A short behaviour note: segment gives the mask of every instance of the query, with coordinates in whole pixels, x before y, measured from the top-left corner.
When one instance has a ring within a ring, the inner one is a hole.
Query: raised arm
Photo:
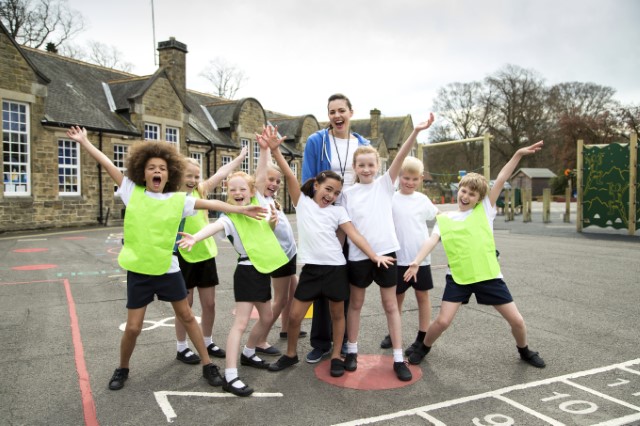
[[[375,253],[366,240],[359,232],[351,222],[345,222],[339,226],[357,247],[365,253],[372,261],[376,263],[378,267],[382,265],[386,268],[395,262],[395,258],[388,256],[380,256]]]
[[[404,160],[411,151],[419,133],[424,130],[428,129],[432,124],[434,120],[434,116],[431,112],[428,120],[420,123],[414,128],[410,135],[401,147],[388,170],[388,172],[391,178],[392,182],[395,182],[397,178],[403,162]]]
[[[67,132],[67,136],[71,139],[79,143],[87,153],[88,153],[103,167],[118,186],[121,186],[123,178],[123,174],[104,153],[97,148],[89,141],[86,129],[78,126],[72,126]]]
[[[519,149],[500,171],[489,194],[492,207],[495,206],[497,200],[503,188],[504,184],[512,174],[523,156],[530,155],[535,153],[542,149],[543,145],[543,141],[541,140],[534,144],[527,147],[521,148]]]
[[[260,135],[258,138],[258,142],[262,148],[262,146],[268,146],[274,159],[282,171],[284,175],[287,184],[287,188],[294,206],[298,204],[301,192],[299,183],[297,179],[286,160],[282,154],[279,148],[280,145],[284,139],[284,137],[278,139],[277,128],[269,126],[266,130],[265,136]]]
[[[201,191],[199,191],[203,196],[211,192],[232,172],[241,165],[246,156],[248,151],[247,147],[243,147],[239,155],[230,162],[220,167],[213,176],[202,182],[200,187]]]
[[[430,254],[440,240],[440,235],[436,233],[432,233],[430,237],[424,242],[419,251],[414,259],[409,265],[403,277],[406,282],[412,280],[417,281],[417,274],[420,263]]]
[[[252,205],[242,206],[234,205],[218,200],[195,199],[195,209],[204,209],[223,212],[226,213],[239,213],[257,219],[263,219],[268,211],[267,209],[257,205]]]

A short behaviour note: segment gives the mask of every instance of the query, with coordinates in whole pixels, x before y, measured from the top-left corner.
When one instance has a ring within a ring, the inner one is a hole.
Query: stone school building
[[[124,205],[115,194],[114,182],[76,143],[66,137],[66,130],[73,125],[85,126],[92,142],[126,173],[124,161],[130,145],[139,140],[169,141],[184,155],[195,159],[201,164],[202,178],[210,177],[220,166],[232,160],[246,145],[249,153],[240,169],[248,173],[254,173],[260,151],[254,133],[260,133],[264,124],[278,125],[280,132],[288,137],[281,149],[299,177],[306,138],[323,126],[313,115],[292,116],[267,110],[254,98],[230,100],[188,90],[186,79],[187,46],[173,38],[158,44],[159,66],[153,75],[139,76],[90,64],[51,53],[18,45],[9,35],[5,27],[0,24],[0,96],[2,103],[2,184],[0,192],[0,232],[122,223]],[[384,167],[393,159],[399,146],[409,135],[413,127],[411,116],[383,118],[379,110],[373,108],[369,119],[352,121],[353,130],[370,139],[380,152]],[[290,207],[284,186],[280,195],[284,207]],[[224,200],[225,188],[219,187],[212,196]]]

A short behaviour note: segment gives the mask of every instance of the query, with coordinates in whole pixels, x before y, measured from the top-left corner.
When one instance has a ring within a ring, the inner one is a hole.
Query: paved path
[[[536,221],[535,209],[533,223],[523,224],[519,215],[513,223],[496,219],[496,239],[505,278],[528,325],[531,347],[539,351],[549,365],[544,370],[533,369],[519,360],[507,326],[494,310],[472,302],[463,308],[450,329],[443,335],[422,365],[422,379],[403,388],[369,391],[341,388],[317,379],[315,366],[302,362],[289,370],[276,374],[241,367],[240,373],[256,390],[255,397],[240,399],[208,386],[200,376],[199,368],[176,362],[171,306],[156,301],[147,308],[147,324],[132,358],[130,379],[122,391],[108,391],[107,382],[117,363],[121,324],[125,321],[125,276],[116,263],[122,229],[118,227],[0,235],[0,381],[0,424],[101,424],[105,425],[228,424],[328,425],[337,424],[429,424],[440,425],[637,424],[640,420],[640,335],[638,328],[640,289],[639,238],[603,232],[575,233],[575,222],[564,226],[559,218],[546,225]],[[219,258],[220,281],[214,339],[223,345],[233,318],[232,274],[235,256],[229,244],[221,242]],[[363,354],[391,355],[378,347],[387,327],[377,291],[372,286],[365,302],[359,346]],[[432,256],[435,287],[431,297],[437,315],[444,282],[445,258],[440,246]],[[417,309],[414,297],[407,296],[403,316],[403,337],[408,344],[415,335]],[[271,342],[282,348],[277,326],[271,334]],[[299,344],[301,357],[310,349],[307,338]],[[306,319],[303,327],[308,330],[311,322]]]

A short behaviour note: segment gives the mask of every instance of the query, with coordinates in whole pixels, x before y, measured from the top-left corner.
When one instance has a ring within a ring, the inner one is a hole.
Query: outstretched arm
[[[440,235],[436,233],[432,233],[432,235],[425,241],[417,254],[415,258],[409,265],[403,277],[406,282],[413,280],[417,282],[417,274],[420,263],[428,256],[435,247],[440,239]]]
[[[247,147],[243,147],[239,155],[230,162],[220,167],[213,176],[202,182],[200,187],[201,191],[199,191],[202,196],[204,196],[208,193],[212,192],[228,175],[241,165],[242,162],[245,158],[248,152]]]
[[[207,225],[195,234],[193,235],[187,233],[181,232],[177,233],[183,237],[178,241],[178,246],[183,249],[190,251],[193,246],[198,242],[215,234],[225,228],[221,221],[217,221]]]
[[[67,132],[67,136],[71,139],[79,143],[84,149],[88,153],[103,167],[118,186],[121,186],[123,178],[123,174],[104,153],[97,148],[89,141],[86,129],[78,126],[71,126]]]
[[[357,247],[365,253],[378,267],[382,265],[386,268],[395,262],[395,258],[388,256],[380,256],[375,253],[366,240],[357,230],[351,222],[345,222],[339,226]]]
[[[234,205],[218,200],[195,199],[195,209],[204,209],[223,212],[226,213],[239,213],[257,219],[263,219],[266,215],[267,209],[257,205],[252,205],[242,206]]]
[[[287,184],[287,188],[294,206],[297,205],[301,193],[299,184],[297,179],[286,160],[280,151],[279,147],[285,137],[278,138],[277,127],[274,128],[269,125],[266,130],[265,136],[261,135],[258,138],[258,142],[261,147],[266,146],[271,150],[271,154],[283,173]]]
[[[422,131],[428,129],[432,124],[434,120],[434,116],[432,112],[427,120],[416,125],[411,134],[403,144],[397,154],[388,170],[388,172],[391,178],[392,182],[396,181],[398,175],[404,160],[411,151],[418,135]]]
[[[530,155],[535,153],[542,149],[543,145],[543,141],[541,140],[534,144],[527,147],[521,148],[519,149],[500,171],[489,194],[492,207],[495,206],[497,200],[507,179],[511,176],[523,156]]]

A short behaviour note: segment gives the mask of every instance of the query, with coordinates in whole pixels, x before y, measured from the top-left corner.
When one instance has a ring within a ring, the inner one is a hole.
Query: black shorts
[[[513,302],[513,299],[505,282],[500,278],[483,281],[474,284],[462,285],[456,284],[451,275],[446,275],[446,285],[442,299],[443,301],[467,304],[474,293],[478,304],[489,305],[501,305]]]
[[[262,274],[252,265],[237,265],[234,274],[234,296],[236,302],[266,302],[271,300],[271,293],[270,278],[268,274]]]
[[[196,287],[206,288],[209,287],[213,287],[219,284],[216,265],[215,258],[208,259],[200,262],[191,263],[185,260],[179,252],[176,253],[179,261],[179,265],[186,284],[186,289],[192,289]]]
[[[360,288],[367,288],[374,280],[381,288],[387,288],[396,286],[397,282],[397,265],[394,263],[387,268],[383,266],[378,267],[374,262],[369,259],[358,261],[348,261],[348,272],[350,284]],[[384,255],[396,258],[395,252]]]
[[[334,302],[339,302],[347,300],[350,294],[347,269],[346,265],[323,265],[305,264],[302,268],[298,285],[294,296],[297,300],[304,301],[313,301],[321,297],[325,297]]]
[[[412,287],[417,291],[427,291],[433,289],[434,287],[432,278],[430,265],[422,265],[424,266],[419,266],[417,276],[417,281],[411,280],[408,282],[404,281],[404,274],[407,270],[409,266],[397,266],[397,283],[396,294],[402,294]]]
[[[288,276],[295,275],[297,271],[297,262],[296,264],[297,255],[294,255],[292,259],[286,264],[275,270],[270,273],[270,276],[273,278],[287,277]]]
[[[135,273],[131,271],[127,271],[127,309],[135,309],[145,307],[154,300],[154,295],[157,295],[158,300],[170,302],[184,300],[187,296],[187,291],[183,277],[180,272],[170,273],[158,276]]]

